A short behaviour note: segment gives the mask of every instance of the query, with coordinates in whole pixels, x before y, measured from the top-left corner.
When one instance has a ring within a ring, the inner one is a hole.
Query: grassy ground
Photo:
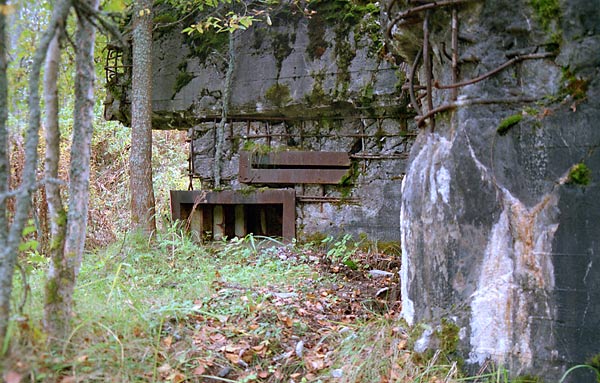
[[[40,330],[43,272],[43,258],[29,258],[28,281],[31,291],[23,312],[16,315],[10,331],[12,343],[5,351],[4,377],[7,382],[355,382],[445,382],[476,379],[461,378],[455,363],[442,353],[432,353],[425,358],[412,352],[409,330],[398,317],[401,306],[397,292],[398,254],[390,250],[387,254],[341,239],[305,246],[280,244],[272,240],[252,237],[203,247],[194,244],[172,229],[150,244],[141,239],[127,238],[105,249],[87,255],[79,279],[73,330],[62,349],[51,353],[44,348],[45,340]],[[476,381],[508,381],[500,370]],[[18,277],[14,303],[20,300],[23,284]],[[392,274],[374,277],[368,272],[375,268]]]

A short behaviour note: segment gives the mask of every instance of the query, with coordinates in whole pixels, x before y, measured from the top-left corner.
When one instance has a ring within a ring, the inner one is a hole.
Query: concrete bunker
[[[222,232],[229,237],[249,234],[272,235],[290,239],[321,233],[335,235],[345,231],[358,235],[363,233],[375,240],[398,241],[399,235],[397,201],[405,161],[412,136],[408,131],[393,133],[399,127],[394,119],[349,117],[334,119],[300,120],[284,118],[265,121],[234,121],[228,124],[225,134],[225,155],[222,168],[222,189],[214,189],[214,131],[218,125],[212,122],[202,124],[190,129],[190,159],[188,167],[191,185],[200,184],[200,190],[171,191],[173,218],[186,219],[193,215],[190,208],[201,209],[204,221],[217,219],[221,215],[209,215],[210,206],[223,205],[225,220],[224,229],[207,236],[210,226],[204,222],[200,239],[219,237]],[[275,202],[269,198],[288,191],[292,193],[292,213],[286,214],[287,204]],[[205,200],[199,201],[197,195],[206,196]],[[187,224],[198,228],[199,222]],[[255,218],[256,213],[264,218]],[[244,229],[233,230],[233,226]],[[230,205],[237,205],[237,211]]]
[[[308,19],[284,8],[273,14],[271,26],[259,24],[235,36],[235,64],[227,121],[221,133],[220,126],[227,63],[222,61],[223,54],[209,54],[222,48],[219,44],[208,47],[208,54],[199,54],[198,40],[192,43],[175,27],[155,35],[153,70],[153,128],[187,130],[189,143],[189,190],[171,192],[173,218],[184,219],[200,240],[248,234],[272,235],[290,239],[320,233],[333,236],[341,233],[362,234],[375,241],[399,241],[400,187],[411,143],[415,135],[407,98],[400,89],[405,77],[405,66],[396,64],[379,51],[381,43],[365,26],[378,24],[378,9],[352,7],[352,12],[358,12],[352,24],[322,12]],[[108,47],[107,78],[109,94],[105,103],[105,118],[129,123],[131,53],[126,48]],[[274,202],[264,195],[293,192],[293,214],[288,212],[288,203]],[[218,133],[223,135],[222,157],[218,158],[215,150]],[[221,169],[219,185],[215,185],[214,169],[218,161]],[[199,202],[198,195],[204,195],[206,199]]]

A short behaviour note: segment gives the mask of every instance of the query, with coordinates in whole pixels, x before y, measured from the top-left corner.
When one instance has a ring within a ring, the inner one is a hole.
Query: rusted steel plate
[[[245,183],[274,184],[338,184],[347,173],[351,163],[348,153],[342,152],[310,152],[295,151],[291,152],[277,152],[265,154],[252,154],[248,152],[241,152],[239,164],[239,181]]]
[[[244,178],[240,173],[240,181],[245,183],[268,184],[339,184],[342,179],[347,173],[348,169],[252,169],[250,173]]]
[[[175,220],[187,219],[182,214],[182,205],[201,207],[204,205],[224,205],[281,204],[283,213],[282,220],[282,237],[287,240],[291,240],[295,238],[295,222],[296,218],[295,203],[295,189],[267,189],[265,190],[254,190],[250,192],[245,192],[231,190],[219,191],[204,191],[200,190],[186,191],[170,190],[171,202],[171,208],[172,218]]]
[[[242,152],[240,155],[250,156],[252,159],[251,163],[253,168],[259,168],[262,166],[292,166],[300,168],[305,167],[310,167],[314,166],[322,168],[331,167],[350,167],[350,158],[347,152],[329,152],[307,151],[290,151],[288,152],[276,152],[264,154],[252,154],[248,152]]]

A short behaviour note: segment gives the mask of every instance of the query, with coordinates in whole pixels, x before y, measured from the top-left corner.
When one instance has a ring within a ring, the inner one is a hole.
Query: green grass
[[[332,288],[347,283],[342,276],[327,273],[317,266],[331,257],[321,242],[313,245],[284,245],[272,239],[249,236],[245,238],[199,246],[173,226],[151,243],[145,238],[127,236],[104,249],[86,254],[78,281],[72,331],[59,350],[47,350],[41,326],[45,260],[39,256],[20,259],[26,267],[31,292],[24,311],[14,315],[11,324],[11,345],[1,368],[19,373],[28,382],[64,382],[104,382],[203,382],[207,376],[214,376],[224,365],[233,368],[232,373],[217,381],[258,382],[301,381],[376,382],[387,376],[390,382],[434,383],[451,382],[508,383],[538,382],[536,377],[510,378],[507,369],[489,365],[477,376],[465,376],[450,350],[440,350],[421,355],[411,350],[412,330],[392,312],[369,306],[367,301],[343,300],[340,295],[362,285]],[[23,289],[22,277],[16,276],[15,304],[19,302]],[[350,302],[361,306],[352,320],[345,312]],[[298,340],[306,341],[301,356],[297,356]],[[443,339],[452,340],[456,334],[449,328]],[[346,239],[343,244],[355,249],[359,245]],[[238,353],[246,365],[232,362]],[[313,258],[318,251],[322,252],[320,260]]]
[[[116,381],[120,382],[159,381],[156,369],[166,361],[159,344],[167,326],[173,327],[181,318],[200,313],[217,318],[221,315],[236,315],[247,309],[236,299],[227,300],[227,296],[219,296],[219,304],[199,308],[216,295],[221,285],[230,284],[240,288],[286,284],[315,275],[306,264],[282,261],[271,254],[271,250],[252,237],[207,247],[198,246],[175,229],[171,229],[151,243],[142,238],[126,238],[102,250],[85,255],[74,298],[76,303],[72,331],[61,352],[51,353],[44,349],[45,341],[41,329],[44,271],[44,264],[33,265],[29,268],[28,283],[32,292],[22,315],[14,315],[11,356],[7,361],[8,368],[20,366],[30,372],[28,381],[49,381],[61,375],[77,376],[84,381]],[[20,278],[15,277],[15,303],[24,289]],[[175,361],[179,364],[187,361]]]

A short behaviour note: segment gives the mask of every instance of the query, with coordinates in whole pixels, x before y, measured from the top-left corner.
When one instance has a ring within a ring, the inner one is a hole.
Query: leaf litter
[[[332,258],[325,253],[313,250],[293,251],[288,247],[279,247],[269,253],[286,262],[304,262],[314,267],[316,278],[307,277],[284,285],[267,285],[263,287],[248,287],[229,282],[217,270],[213,284],[214,293],[210,297],[194,301],[194,312],[184,317],[170,318],[162,327],[159,355],[163,362],[158,370],[161,380],[171,382],[284,382],[339,381],[344,374],[344,366],[335,365],[340,344],[355,339],[357,329],[383,317],[392,321],[398,317],[401,308],[398,281],[399,255],[357,250],[352,256],[352,262]],[[400,349],[406,345],[406,340],[400,341]],[[390,370],[390,378],[395,374]],[[381,382],[389,381],[382,377]]]

